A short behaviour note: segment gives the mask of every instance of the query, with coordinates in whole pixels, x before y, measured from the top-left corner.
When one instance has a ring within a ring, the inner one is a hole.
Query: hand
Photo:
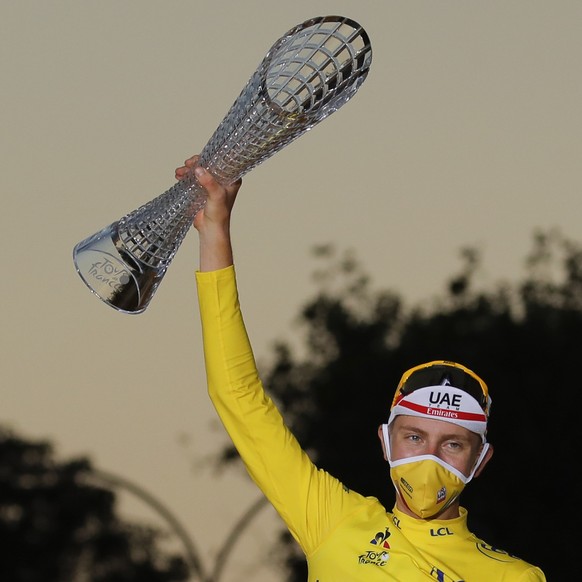
[[[230,235],[230,218],[236,197],[242,183],[240,179],[229,186],[224,187],[217,182],[210,173],[198,164],[200,156],[196,155],[186,160],[184,165],[176,169],[175,173],[176,179],[181,179],[193,170],[200,184],[207,191],[207,199],[204,207],[196,215],[193,222],[194,226],[199,233],[200,241],[200,270],[205,271],[221,269],[233,263]]]
[[[194,172],[200,184],[206,191],[208,196],[205,206],[196,216],[194,220],[194,226],[198,231],[211,225],[205,223],[211,223],[215,226],[228,226],[233,206],[239,189],[242,183],[241,179],[226,187],[221,186],[206,169],[198,165],[199,155],[195,155],[185,161],[184,165],[175,170],[175,176],[178,180],[182,179],[190,172]]]

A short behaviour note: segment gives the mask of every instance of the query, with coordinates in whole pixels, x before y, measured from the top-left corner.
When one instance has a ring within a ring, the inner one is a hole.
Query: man
[[[405,372],[397,389],[387,423],[378,430],[385,456],[390,464],[390,475],[398,495],[393,512],[388,512],[377,499],[348,490],[340,481],[314,465],[289,430],[272,400],[264,392],[240,310],[230,233],[231,213],[241,182],[225,188],[216,183],[210,174],[198,165],[196,155],[175,171],[178,179],[193,170],[208,194],[206,205],[193,219],[200,241],[200,268],[196,272],[209,394],[224,425],[252,477],[280,515],[307,557],[310,582],[384,581],[417,582],[431,580],[443,582],[544,582],[546,578],[540,569],[478,539],[467,528],[467,511],[460,506],[459,495],[467,482],[482,471],[494,451],[486,441],[486,428],[491,403],[486,385],[475,373],[456,363],[444,361],[430,362]]]

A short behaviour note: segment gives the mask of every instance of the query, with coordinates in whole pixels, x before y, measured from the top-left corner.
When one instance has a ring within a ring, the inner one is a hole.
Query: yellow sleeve
[[[283,419],[270,397],[264,392],[240,310],[234,266],[222,270],[196,273],[203,334],[203,341],[209,394],[219,416],[252,478],[276,509],[304,551],[308,555],[345,512],[353,510],[340,482],[314,465],[285,424]]]

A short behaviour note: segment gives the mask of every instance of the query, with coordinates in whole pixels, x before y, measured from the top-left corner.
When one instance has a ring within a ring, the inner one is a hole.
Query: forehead
[[[452,436],[459,438],[471,439],[479,436],[467,429],[456,424],[442,420],[406,415],[399,415],[394,418],[393,424],[394,430],[413,430],[437,436]]]

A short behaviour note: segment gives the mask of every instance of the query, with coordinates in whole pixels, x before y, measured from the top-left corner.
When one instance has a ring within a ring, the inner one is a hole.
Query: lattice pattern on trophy
[[[372,56],[370,41],[362,27],[353,20],[338,15],[311,19],[291,29],[272,46],[200,154],[200,161],[218,181],[225,185],[233,182],[277,152],[342,106],[354,95],[368,74]],[[73,254],[78,273],[93,292],[112,307],[128,313],[142,313],[148,305],[174,256],[191,226],[194,216],[205,205],[205,194],[192,172],[164,193],[78,244]]]

